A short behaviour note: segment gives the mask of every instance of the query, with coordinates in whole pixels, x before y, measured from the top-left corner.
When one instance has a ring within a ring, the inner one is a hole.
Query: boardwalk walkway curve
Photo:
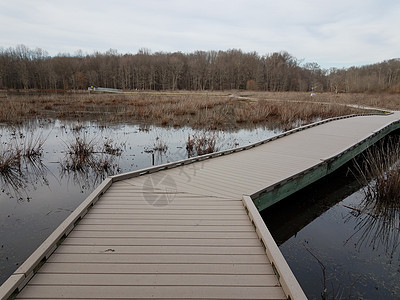
[[[15,297],[19,299],[50,298],[188,298],[237,298],[306,299],[304,294],[261,218],[253,201],[261,209],[275,201],[273,197],[284,197],[295,185],[300,186],[314,181],[335,169],[390,132],[399,128],[400,117],[398,112],[384,115],[355,115],[326,120],[292,130],[278,136],[247,146],[115,176],[108,178],[74,211],[0,288],[0,298]],[[315,141],[319,141],[321,150],[314,158],[309,152]],[[160,185],[167,176],[172,177],[173,185]],[[289,138],[295,141],[291,148],[284,145]]]

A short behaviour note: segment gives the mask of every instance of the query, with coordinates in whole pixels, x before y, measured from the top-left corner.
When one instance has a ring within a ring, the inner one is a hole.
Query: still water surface
[[[361,208],[364,197],[363,189],[348,169],[353,167],[351,162],[334,173],[286,199],[274,207],[263,212],[262,216],[289,265],[309,299],[400,299],[400,241],[398,228],[385,228],[385,224],[365,213],[361,213],[351,208]],[[389,232],[393,235],[389,243],[381,243],[381,232]]]

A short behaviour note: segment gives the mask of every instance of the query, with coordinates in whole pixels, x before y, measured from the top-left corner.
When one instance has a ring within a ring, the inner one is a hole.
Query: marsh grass
[[[359,207],[353,208],[353,215],[359,218],[357,226],[357,233],[361,232],[360,245],[367,243],[374,248],[378,247],[383,245],[388,253],[392,255],[400,245],[400,140],[397,136],[396,138],[390,138],[367,150],[363,156],[361,162],[355,161],[355,174],[357,178],[365,187],[363,190],[364,199]]]
[[[400,110],[400,105],[393,95],[337,94],[324,93],[311,97],[309,93],[270,93],[262,92],[249,94],[244,97],[238,91],[233,96],[231,92],[215,92],[211,93],[201,92],[173,93],[163,92],[142,92],[122,94],[89,94],[81,93],[22,95],[10,95],[5,99],[1,99],[2,109],[0,113],[0,121],[9,124],[25,122],[28,118],[53,118],[73,120],[95,120],[99,122],[116,123],[126,123],[145,122],[155,125],[180,127],[185,126],[202,129],[223,129],[262,125],[267,123],[276,122],[285,127],[290,127],[295,120],[301,120],[302,124],[321,118],[333,117],[352,113],[363,112],[363,109],[344,107],[343,103],[370,106],[378,106],[392,108],[397,105]],[[76,131],[82,129],[77,125]]]
[[[112,175],[119,169],[118,165],[115,161],[115,156],[120,156],[122,152],[122,148],[117,145],[113,140],[108,138],[103,141],[97,137],[90,138],[87,134],[84,133],[79,135],[77,133],[72,140],[68,142],[64,142],[66,149],[66,156],[60,163],[62,171],[63,173],[70,172],[102,174]]]
[[[84,125],[80,123],[76,124],[74,124],[71,126],[71,130],[77,132],[79,132],[84,129]]]
[[[29,135],[25,136],[21,133],[14,133],[14,137],[11,141],[3,142],[1,146],[0,153],[0,174],[7,177],[7,174],[17,173],[21,173],[22,165],[24,161],[29,160],[33,162],[37,162],[42,155],[43,151],[43,146],[46,139],[43,139],[41,134],[35,136],[34,132]]]
[[[218,138],[218,133],[210,131],[203,131],[193,135],[189,135],[186,145],[186,149],[189,157],[200,155],[209,154],[218,151],[216,145]]]
[[[5,148],[4,147],[0,148],[0,176],[2,183],[3,189],[2,187],[2,192],[5,192],[5,188],[9,185],[14,189],[20,189],[23,185],[23,177],[21,165],[22,165],[22,149],[16,149],[9,146]]]
[[[25,198],[29,200],[30,199],[27,192],[27,187],[30,185],[41,184],[48,185],[48,182],[45,178],[48,170],[42,162],[41,158],[43,151],[43,145],[46,139],[42,139],[41,134],[35,137],[34,134],[27,136],[20,134],[12,140],[7,142],[3,142],[0,148],[0,172],[1,192],[8,194],[11,197],[17,197],[21,202]]]
[[[90,165],[95,162],[92,159],[95,152],[95,146],[98,142],[94,139],[88,139],[86,135],[83,135],[83,137],[79,136],[75,136],[73,141],[67,144],[66,142],[68,157],[69,159],[65,161],[65,169],[75,171],[83,170],[86,165]]]
[[[41,134],[35,136],[35,134],[31,132],[30,136],[27,136],[23,138],[20,142],[21,147],[23,156],[33,161],[36,160],[40,159],[43,153],[43,146],[47,138],[43,138]]]
[[[378,211],[388,206],[396,209],[400,209],[400,139],[398,138],[390,138],[386,141],[378,143],[378,145],[368,149],[364,155],[361,163],[356,163],[356,168],[359,180],[367,186],[364,190],[365,198],[368,202],[369,205],[373,205]]]
[[[103,153],[114,156],[119,156],[121,155],[123,151],[122,146],[123,146],[122,144],[119,146],[115,143],[113,139],[109,138],[106,137],[102,144],[103,144]]]

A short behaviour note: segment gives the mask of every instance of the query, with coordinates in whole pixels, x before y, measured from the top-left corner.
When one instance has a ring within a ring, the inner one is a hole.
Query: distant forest
[[[304,63],[286,52],[277,52],[261,56],[255,52],[246,53],[239,50],[217,51],[198,51],[191,53],[166,53],[162,52],[152,53],[147,50],[141,50],[136,54],[120,54],[113,49],[103,53],[97,52],[86,56],[81,51],[74,55],[64,54],[50,57],[47,52],[41,49],[30,49],[22,44],[14,48],[0,48],[0,89],[82,90],[90,86],[96,86],[129,90],[246,90],[279,91],[381,92],[400,93],[400,59],[393,59],[370,65],[340,69],[332,68],[328,70],[323,69],[316,63]]]

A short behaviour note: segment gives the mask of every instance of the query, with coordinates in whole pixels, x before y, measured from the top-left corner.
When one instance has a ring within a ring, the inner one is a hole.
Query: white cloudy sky
[[[23,44],[31,48],[41,48],[53,55],[60,53],[74,54],[79,49],[88,54],[98,51],[103,52],[109,49],[115,49],[120,53],[135,53],[143,47],[155,52],[159,51],[170,52],[192,52],[198,50],[217,50],[240,49],[246,52],[255,51],[262,55],[278,51],[286,51],[305,62],[316,62],[325,68],[370,64],[388,59],[400,57],[400,0],[199,0],[62,0],[0,0],[0,47],[5,48]]]

